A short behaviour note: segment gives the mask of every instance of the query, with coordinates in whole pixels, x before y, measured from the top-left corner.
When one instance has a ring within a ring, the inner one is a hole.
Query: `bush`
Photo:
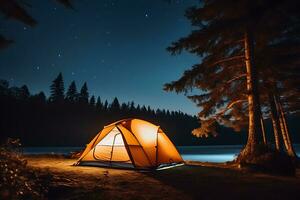
[[[259,145],[257,148],[256,152],[252,154],[246,154],[242,151],[239,155],[235,161],[238,163],[241,168],[247,169],[251,171],[255,171],[267,173],[272,174],[286,175],[290,176],[294,176],[296,172],[296,167],[294,158],[293,158],[289,156],[284,152],[279,152],[268,146],[264,145]]]
[[[27,161],[24,159],[22,157],[19,150],[21,145],[19,141],[20,140],[8,139],[6,144],[0,146],[0,199],[6,200],[7,199],[46,199],[45,195],[48,191],[48,186],[51,179],[50,175],[31,169],[27,165]]]

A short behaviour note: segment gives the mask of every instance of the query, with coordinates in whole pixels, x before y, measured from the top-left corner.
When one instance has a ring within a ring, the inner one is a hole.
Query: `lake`
[[[242,145],[219,145],[217,146],[178,146],[177,148],[184,160],[198,161],[205,162],[222,162],[231,161],[235,158],[242,148]],[[70,152],[79,151],[83,149],[83,147],[26,147],[22,149],[24,154],[69,154]],[[296,144],[298,145],[294,145],[296,152],[300,157],[300,144]]]

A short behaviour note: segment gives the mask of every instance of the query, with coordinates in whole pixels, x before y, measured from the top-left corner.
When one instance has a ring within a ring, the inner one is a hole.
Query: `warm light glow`
[[[97,145],[98,146],[104,145],[105,146],[124,146],[124,142],[121,134],[117,128],[114,128],[111,132],[100,141]]]
[[[155,132],[154,131],[152,127],[143,126],[139,126],[141,127],[138,127],[139,131],[139,133],[142,133],[139,136],[142,141],[147,144],[147,143],[151,143],[155,142],[156,144],[157,133]]]
[[[152,124],[145,122],[141,120],[132,120],[132,128],[133,132],[138,138],[142,144],[146,146],[151,145],[151,146],[156,145],[157,135],[158,127]]]

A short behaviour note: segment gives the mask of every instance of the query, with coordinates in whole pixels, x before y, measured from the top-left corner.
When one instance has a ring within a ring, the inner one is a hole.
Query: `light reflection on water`
[[[184,160],[196,161],[207,162],[219,162],[217,163],[231,161],[236,157],[243,147],[242,145],[219,145],[217,146],[179,146],[177,147]],[[23,153],[26,154],[69,154],[70,152],[79,151],[83,150],[83,147],[27,147],[23,149]],[[296,152],[300,157],[300,145],[294,145]]]
[[[243,147],[242,145],[219,145],[217,146],[181,146],[177,147],[181,155],[184,160],[194,161],[209,162],[218,162],[216,163],[231,161],[236,157]]]
[[[217,163],[230,161],[234,160],[242,149],[244,147],[241,145],[220,145],[216,146],[181,146],[177,147],[181,155],[184,160],[194,161],[209,162],[215,162]],[[294,147],[296,152],[300,157],[300,144],[294,144]]]
[[[206,154],[197,155],[181,154],[181,155],[184,160],[195,161],[210,162],[214,162],[218,163],[230,161],[234,160],[235,157],[237,157],[233,154],[222,154],[218,155]]]

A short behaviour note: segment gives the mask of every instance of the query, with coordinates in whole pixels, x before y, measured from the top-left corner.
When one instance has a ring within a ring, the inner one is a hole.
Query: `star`
[[[27,30],[27,26],[26,28],[24,25],[23,30]]]
[[[71,75],[74,76],[75,74],[75,72],[71,72]]]
[[[57,56],[60,57],[61,57],[61,54],[59,52]]]
[[[41,68],[38,66],[37,65],[36,70],[39,70]]]
[[[145,16],[147,19],[149,17],[148,13],[146,13]]]

